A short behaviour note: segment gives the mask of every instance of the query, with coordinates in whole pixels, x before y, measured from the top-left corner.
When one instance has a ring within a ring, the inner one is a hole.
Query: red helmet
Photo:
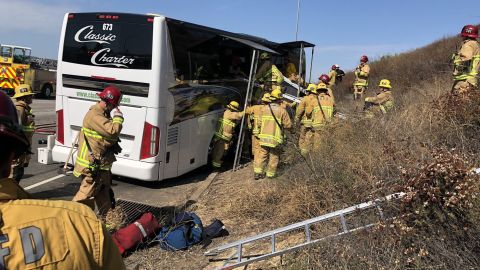
[[[5,137],[8,137],[15,140],[18,144],[19,148],[17,152],[22,153],[28,151],[30,145],[19,124],[19,120],[17,115],[17,111],[10,97],[2,91],[0,91],[0,137],[3,142]]]
[[[360,62],[365,63],[369,61],[368,57],[366,55],[362,55],[360,59]]]
[[[328,75],[324,74],[322,74],[319,78],[319,80],[326,84],[328,84],[330,81],[330,79]]]
[[[121,90],[114,86],[107,86],[101,93],[97,93],[101,100],[105,101],[108,104],[110,104],[116,107],[118,106],[122,97]]]
[[[339,68],[339,65],[337,64],[333,64],[335,65],[332,65],[331,69],[334,70],[335,70]]]
[[[467,25],[462,28],[461,35],[463,37],[477,38],[479,37],[478,34],[479,30],[477,26],[471,25]]]

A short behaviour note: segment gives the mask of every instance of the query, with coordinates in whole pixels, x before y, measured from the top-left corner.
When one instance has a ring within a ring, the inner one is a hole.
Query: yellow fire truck
[[[15,87],[20,84],[24,83],[31,84],[33,92],[40,93],[45,97],[49,97],[54,91],[56,76],[56,61],[48,59],[33,57],[31,55],[31,48],[13,45],[0,44],[0,88],[10,94],[12,94]]]

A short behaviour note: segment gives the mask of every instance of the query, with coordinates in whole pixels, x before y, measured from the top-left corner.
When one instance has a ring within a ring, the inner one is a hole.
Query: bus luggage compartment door
[[[179,124],[175,124],[177,125],[169,126],[167,128],[166,145],[166,149],[164,159],[164,174],[163,178],[172,178],[178,176],[178,172],[179,150],[179,133],[180,131]]]

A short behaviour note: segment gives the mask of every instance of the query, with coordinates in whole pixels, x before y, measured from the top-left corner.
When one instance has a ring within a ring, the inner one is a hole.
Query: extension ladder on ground
[[[383,220],[393,218],[386,216],[391,213],[386,213],[383,208],[388,201],[397,200],[403,197],[405,193],[395,193],[380,199],[363,203],[294,224],[231,243],[217,247],[206,252],[205,256],[217,256],[226,251],[231,250],[231,255],[225,259],[216,259],[224,264],[216,269],[231,269],[242,266],[246,266],[252,263],[264,260],[298,250],[312,245],[328,239],[337,237],[363,229],[371,227]],[[299,229],[302,234],[303,241],[293,246],[287,246],[279,249],[279,239],[280,235],[290,233],[297,231],[297,237]],[[268,246],[270,251],[264,254],[244,255],[244,249],[248,245],[258,245],[263,243],[263,247]],[[319,234],[318,225],[328,225],[323,228],[324,230],[329,224],[324,224],[332,221],[341,226],[337,229],[332,227],[333,232],[316,238],[314,234]],[[351,221],[347,220],[347,215],[353,216],[359,218],[362,213],[370,218],[367,224],[353,225]],[[368,214],[365,212],[369,210],[374,212]]]

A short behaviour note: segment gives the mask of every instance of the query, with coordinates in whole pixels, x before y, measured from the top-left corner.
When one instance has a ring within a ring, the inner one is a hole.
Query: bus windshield
[[[88,13],[86,14],[69,14],[69,19],[66,27],[63,52],[63,61],[78,64],[98,66],[113,68],[138,69],[142,69],[147,70],[151,68],[153,25],[146,16],[125,14],[113,15],[100,15],[96,13]]]

